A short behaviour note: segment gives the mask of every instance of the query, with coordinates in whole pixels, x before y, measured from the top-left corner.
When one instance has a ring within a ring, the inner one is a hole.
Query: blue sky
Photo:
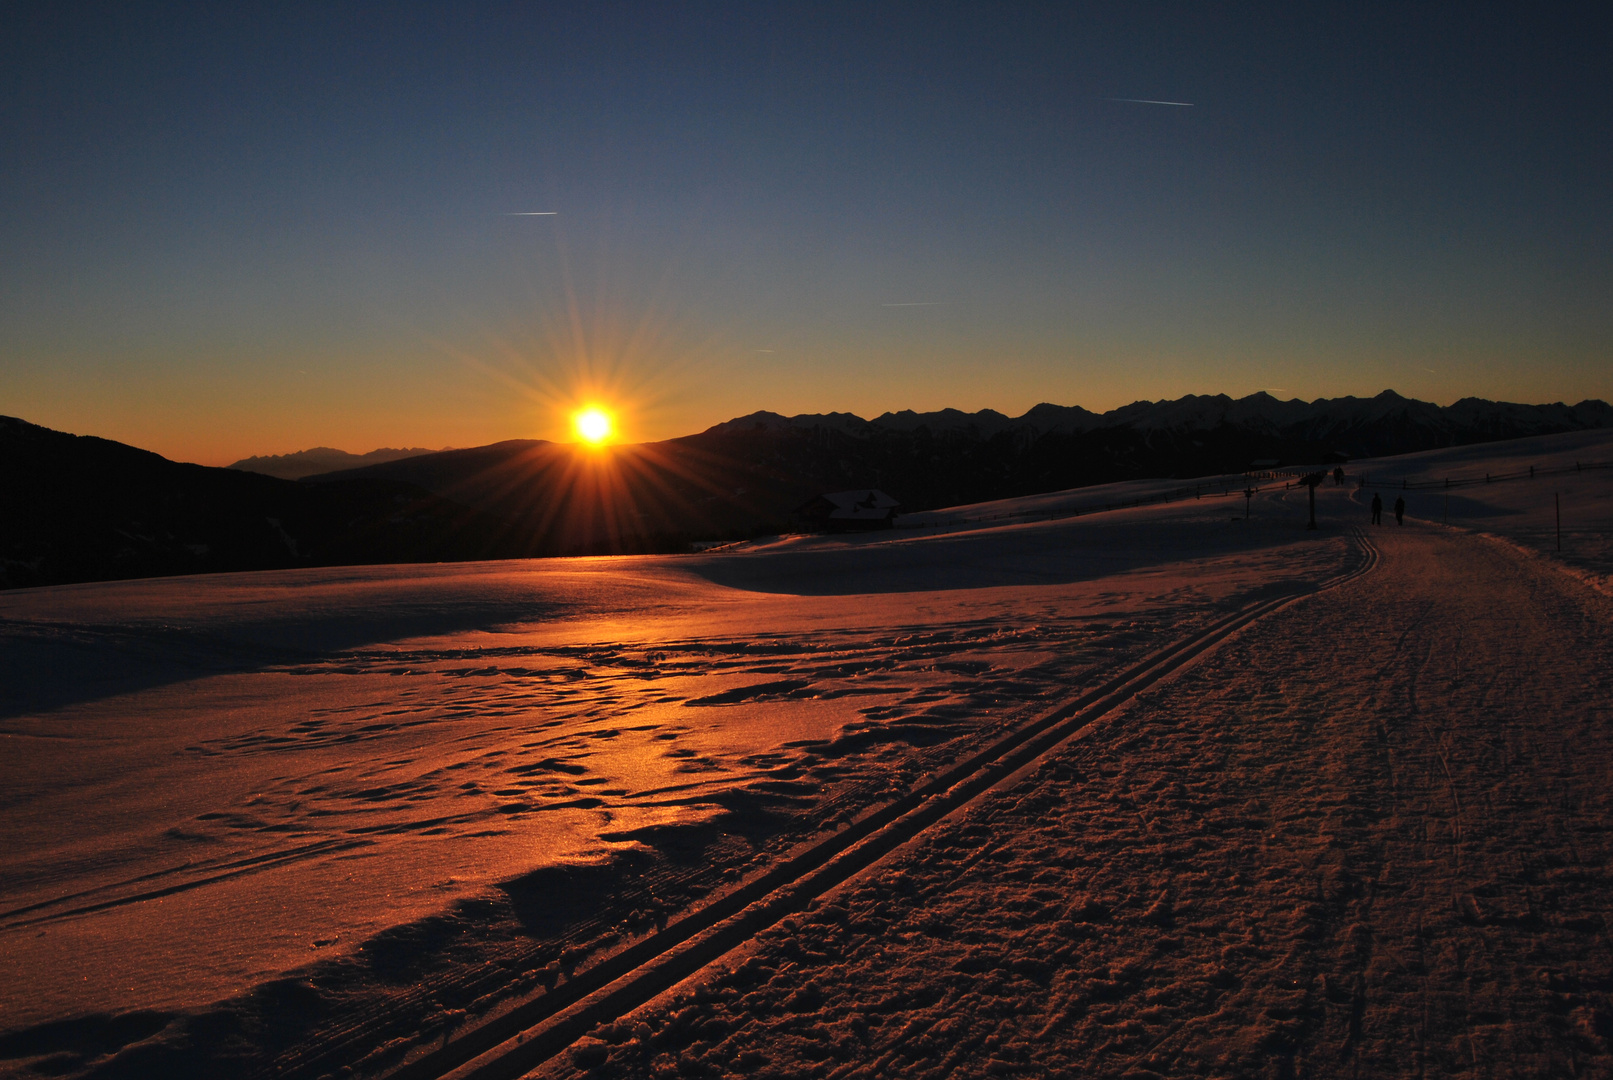
[[[1016,414],[1042,400],[1101,409],[1144,398],[1269,389],[1285,398],[1397,391],[1445,403],[1468,394],[1533,402],[1613,396],[1608,23],[1571,7],[1224,5],[390,5],[11,7],[0,51],[0,251],[0,412],[210,463],[310,446],[468,445],[515,437],[563,437],[567,409],[596,395],[621,408],[626,438],[681,435],[741,413],[989,407]]]

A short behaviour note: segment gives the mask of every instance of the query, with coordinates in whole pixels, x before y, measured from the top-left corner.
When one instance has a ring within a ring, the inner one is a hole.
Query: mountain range
[[[1613,407],[1601,401],[1536,406],[1467,399],[1443,407],[1385,392],[1375,397],[1280,401],[1264,393],[1235,400],[1224,395],[1138,403],[1104,413],[1043,403],[1014,419],[993,411],[895,412],[869,420],[843,413],[792,416],[760,411],[685,437],[599,450],[533,439],[439,452],[379,451],[402,457],[291,480],[249,471],[251,463],[307,465],[329,450],[244,460],[227,469],[188,465],[107,440],[58,432],[0,417],[0,587],[183,573],[325,565],[687,550],[690,541],[760,535],[791,527],[793,511],[814,494],[864,487],[883,489],[912,511],[1146,477],[1187,477],[1244,471],[1255,459],[1310,464],[1613,425]]]
[[[282,455],[251,456],[237,461],[225,467],[236,470],[252,472],[289,480],[296,480],[307,476],[360,467],[435,452],[425,448],[394,449],[390,448],[377,449],[361,455],[327,447],[317,447],[306,450]]]
[[[968,414],[952,408],[923,414],[904,409],[866,421],[850,413],[810,414],[788,417],[762,411],[714,426],[709,433],[760,426],[775,431],[824,428],[861,436],[879,432],[964,434],[985,440],[1003,434],[1075,434],[1122,428],[1140,432],[1210,432],[1226,428],[1242,429],[1290,441],[1334,445],[1334,452],[1351,457],[1371,456],[1564,431],[1613,426],[1613,407],[1596,399],[1577,404],[1521,405],[1468,397],[1444,407],[1385,391],[1374,397],[1282,401],[1263,391],[1237,400],[1225,395],[1188,396],[1171,401],[1141,401],[1100,414],[1078,407],[1041,404],[1015,419],[990,409]]]
[[[370,480],[311,485],[228,469],[174,462],[150,452],[105,439],[68,434],[0,416],[0,588],[217,571],[276,569],[316,565],[433,561],[510,557],[537,553],[512,541],[502,521],[409,485]]]
[[[1103,414],[1044,403],[1015,419],[990,410],[887,413],[871,421],[846,413],[792,416],[760,411],[682,438],[615,448],[609,455],[581,453],[573,446],[524,439],[306,478],[305,483],[374,478],[409,484],[501,518],[544,550],[570,553],[676,549],[681,539],[742,537],[789,527],[793,510],[814,494],[862,487],[881,488],[911,511],[1148,477],[1184,477],[1244,471],[1256,459],[1314,463],[1613,425],[1613,409],[1603,402],[1533,406],[1468,399],[1443,407],[1386,392],[1375,397],[1283,402],[1262,393],[1236,400],[1223,396],[1195,396],[1159,403],[1142,402]]]

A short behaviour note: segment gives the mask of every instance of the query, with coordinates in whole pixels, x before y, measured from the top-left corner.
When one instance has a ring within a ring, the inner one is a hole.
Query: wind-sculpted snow
[[[1153,521],[1048,525],[887,543],[798,542],[743,555],[299,571],[79,586],[9,594],[0,604],[7,654],[4,892],[4,1016],[26,1051],[48,1045],[38,1026],[141,1008],[172,1018],[150,1042],[190,1064],[246,1052],[254,1060],[311,1040],[359,1001],[390,1000],[399,984],[429,987],[389,1006],[402,1028],[429,1026],[451,1003],[518,993],[549,971],[653,927],[659,919],[900,790],[957,754],[1270,584],[1325,576],[1348,546],[1341,536],[1310,544],[1292,520],[1232,524],[1220,502]],[[271,1008],[285,1025],[232,1050],[202,1039],[188,1016],[227,1016],[256,1029]]]
[[[1291,596],[1352,566],[1368,490],[1328,486],[1317,492],[1322,531],[1304,531],[1304,493],[1277,484],[1252,500],[1208,498],[1052,522],[943,524],[939,530],[847,539],[785,539],[706,556],[287,571],[27,590],[0,596],[0,821],[0,1071],[100,1076],[381,1074],[556,989],[885,804],[1016,727],[1255,600]],[[1333,820],[1349,845],[1378,819],[1349,802],[1367,776],[1350,743],[1406,685],[1395,626],[1430,607],[1417,590],[1454,579],[1408,564],[1395,579],[1363,578],[1344,613],[1316,597],[1140,701],[1131,714],[977,813],[959,815],[814,913],[755,946],[757,960],[682,1002],[613,1026],[563,1060],[635,1076],[675,1067],[753,1071],[762,1053],[803,1074],[840,1055],[907,1069],[986,1071],[1030,1045],[1120,1066],[1183,1046],[1203,1009],[1231,1007],[1271,1038],[1222,1033],[1232,1071],[1333,1022],[1353,974],[1288,989],[1290,953],[1260,953],[1289,921],[1327,936],[1343,925],[1309,878],[1336,845],[1275,845],[1276,820]],[[1428,522],[1417,502],[1408,526],[1373,530],[1396,543],[1436,534],[1479,610],[1517,552]],[[1534,713],[1587,730],[1582,697],[1545,696]],[[1525,483],[1463,489],[1498,520]],[[1577,617],[1562,631],[1594,671],[1599,625]],[[1305,802],[1313,780],[1339,788],[1317,818]],[[1529,580],[1580,588],[1540,557]],[[1468,881],[1485,926],[1501,903]],[[1406,742],[1424,773],[1439,754]],[[1494,574],[1462,553],[1483,545]],[[1571,881],[1552,903],[1581,905]]]
[[[1304,600],[1259,623],[1169,688],[1142,693],[1128,711],[1048,760],[1039,771],[769,931],[698,980],[590,1033],[540,1075],[981,1076],[1606,1076],[1613,1028],[1606,933],[1613,740],[1605,704],[1613,683],[1608,601],[1549,569],[1463,536],[1416,526],[1383,535],[1384,569],[1335,592]]]

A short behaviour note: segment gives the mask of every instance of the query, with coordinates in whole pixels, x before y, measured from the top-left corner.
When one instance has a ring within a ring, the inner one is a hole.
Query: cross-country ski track
[[[754,940],[714,972],[582,1040],[538,1073],[643,1076],[672,1064],[692,1074],[755,1069],[771,1075],[880,1076],[1248,1076],[1609,1075],[1613,954],[1607,935],[1613,746],[1606,709],[1613,678],[1608,598],[1544,560],[1482,537],[1416,522],[1370,530],[1382,558],[1374,572],[1251,621],[1171,681],[1146,689],[1012,786],[928,830],[917,843]]]
[[[1318,531],[1306,530],[1307,492],[1274,482],[1252,500],[1211,498],[1050,520],[958,521],[871,537],[774,537],[719,554],[227,575],[27,590],[0,596],[7,836],[0,1075],[264,1077],[627,1077],[1613,1075],[1613,962],[1606,939],[1613,764],[1609,472],[1577,468],[1586,447],[1545,441],[1363,464],[1373,483],[1317,490]],[[1388,524],[1365,524],[1376,491]]]
[[[397,1080],[451,1077],[455,1080],[499,1080],[521,1076],[565,1049],[596,1026],[613,1021],[705,967],[871,866],[990,790],[1024,774],[1079,734],[1134,700],[1137,694],[1169,677],[1259,619],[1314,594],[1338,588],[1370,573],[1378,562],[1377,549],[1358,532],[1358,565],[1319,587],[1254,603],[1151,655],[1101,685],[1057,707],[838,832],[635,945],[611,957],[461,1039],[393,1074]]]
[[[452,1074],[463,1078],[593,1068],[598,1075],[649,1075],[670,1061],[808,1075],[955,1075],[1078,1071],[1090,1075],[1601,1075],[1607,1071],[1613,958],[1606,936],[1610,773],[1608,599],[1545,562],[1485,538],[1417,523],[1370,532],[1383,554],[1328,591],[1255,606],[1134,667],[1112,685],[1057,712],[1043,739],[1027,736],[942,807],[941,791],[834,858],[778,887],[753,915],[701,927],[672,949]],[[699,977],[635,1012],[633,1004],[705,965]],[[1010,771],[1025,779],[986,791]]]

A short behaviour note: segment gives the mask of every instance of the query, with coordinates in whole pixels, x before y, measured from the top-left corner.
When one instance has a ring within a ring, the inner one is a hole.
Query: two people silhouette
[[[1382,524],[1383,503],[1380,495],[1375,493],[1370,504],[1372,524]],[[1403,525],[1403,521],[1406,505],[1403,497],[1397,497],[1393,507],[1393,511],[1397,525]]]

